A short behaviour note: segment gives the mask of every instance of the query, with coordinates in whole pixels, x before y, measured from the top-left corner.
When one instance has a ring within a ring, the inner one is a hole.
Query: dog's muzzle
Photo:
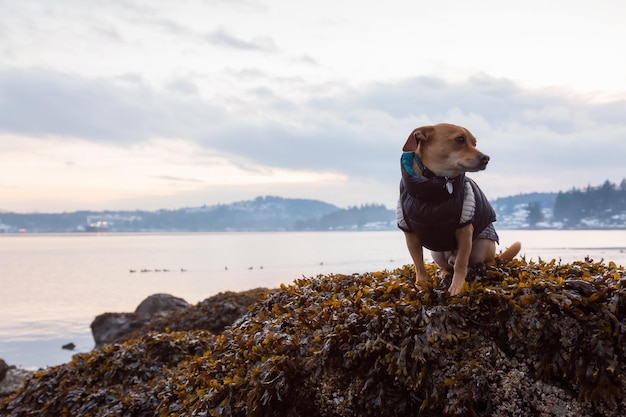
[[[480,154],[478,157],[479,164],[479,168],[484,169],[485,169],[490,159],[490,158],[488,155],[484,154]]]

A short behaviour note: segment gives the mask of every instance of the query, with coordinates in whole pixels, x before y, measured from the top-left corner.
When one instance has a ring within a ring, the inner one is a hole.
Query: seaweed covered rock
[[[152,332],[206,330],[216,334],[220,333],[229,325],[249,311],[250,307],[266,296],[269,291],[267,288],[255,288],[255,289],[239,292],[226,291],[215,295],[192,306],[172,312],[168,315],[154,318],[142,326],[120,337],[115,341],[119,342],[143,336],[147,333]]]
[[[191,307],[177,311],[162,319],[154,320],[138,332],[155,331],[163,331],[167,329],[174,331],[201,330],[208,330],[216,334],[220,333],[229,325],[249,311],[250,307],[265,297],[270,291],[266,288],[258,288],[240,292],[223,292],[206,299]]]
[[[146,395],[153,386],[157,386],[163,381],[176,376],[172,372],[181,362],[195,356],[201,355],[209,348],[215,336],[203,331],[179,333],[150,333],[142,338],[121,344],[112,344],[88,353],[75,355],[69,364],[50,368],[37,372],[13,397],[12,401],[4,406],[0,402],[0,416],[94,416],[117,415],[153,415],[159,404],[158,396]]]
[[[71,363],[39,372],[21,390],[0,403],[0,415],[19,416],[43,415],[224,416],[398,416],[499,416],[520,415],[549,416],[621,416],[626,402],[624,327],[626,323],[626,279],[622,266],[588,260],[571,263],[515,261],[475,270],[463,297],[449,297],[446,283],[436,280],[420,293],[413,287],[410,268],[354,275],[333,275],[305,278],[273,291],[217,337],[205,331],[151,333],[143,338],[109,346],[89,354],[77,355]]]
[[[219,333],[227,326],[247,312],[249,307],[263,297],[269,291],[263,287],[237,293],[233,292],[220,293],[193,306],[189,305],[185,300],[166,294],[155,294],[140,303],[135,312],[131,313],[105,313],[97,316],[91,325],[92,332],[96,345],[100,346],[106,343],[119,342],[140,337],[151,331],[180,330],[209,330],[214,333]]]

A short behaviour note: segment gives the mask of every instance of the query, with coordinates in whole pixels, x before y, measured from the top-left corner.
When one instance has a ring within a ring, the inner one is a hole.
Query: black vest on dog
[[[496,220],[495,212],[484,194],[474,181],[462,174],[452,179],[447,180],[441,177],[422,178],[411,174],[406,170],[405,165],[401,161],[402,179],[400,185],[400,195],[403,217],[409,229],[404,231],[415,233],[424,247],[434,251],[452,251],[457,249],[458,245],[455,235],[456,229],[472,222],[474,228],[473,235],[474,239],[490,224]],[[460,221],[465,194],[465,183],[470,183],[473,190],[475,199],[475,208],[474,217],[471,221],[461,224]],[[446,182],[451,182],[453,189],[451,194],[446,187]]]

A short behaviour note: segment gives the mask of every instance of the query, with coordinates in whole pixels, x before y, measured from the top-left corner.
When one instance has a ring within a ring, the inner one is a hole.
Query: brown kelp
[[[76,356],[70,363],[39,372],[19,391],[0,404],[0,414],[14,416],[46,415],[125,416],[350,416],[365,415],[388,416],[504,416],[508,415],[565,416],[620,415],[625,403],[626,387],[622,377],[625,368],[624,327],[626,316],[626,278],[622,266],[589,260],[567,263],[520,260],[472,269],[465,295],[451,298],[446,291],[448,283],[436,279],[420,292],[413,286],[410,268],[351,275],[329,275],[300,279],[271,292],[218,336],[202,331],[148,333],[143,337]]]

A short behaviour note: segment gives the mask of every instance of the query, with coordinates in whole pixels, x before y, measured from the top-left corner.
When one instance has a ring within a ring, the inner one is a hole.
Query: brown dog
[[[465,176],[466,172],[484,171],[489,161],[489,157],[477,149],[475,137],[465,128],[450,124],[439,124],[417,128],[410,134],[403,148],[401,163],[402,177],[397,212],[398,226],[404,231],[409,252],[413,260],[418,285],[427,281],[428,276],[423,259],[423,247],[430,249],[434,260],[444,273],[453,273],[452,282],[449,288],[450,295],[461,294],[469,265],[494,261],[498,236],[492,224],[496,219],[495,212],[476,183]],[[519,251],[522,245],[517,241],[498,256],[502,259],[511,260]]]

